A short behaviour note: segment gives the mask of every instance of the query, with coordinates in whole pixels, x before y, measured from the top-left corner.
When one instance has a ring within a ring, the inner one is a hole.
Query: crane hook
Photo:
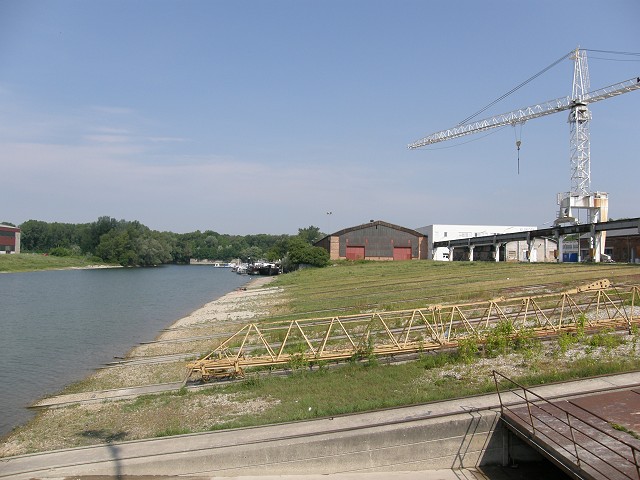
[[[514,136],[516,140],[517,154],[517,172],[519,176],[520,170],[520,152],[521,142],[522,130],[524,122],[520,123],[521,122],[516,122],[512,124],[514,131]],[[517,130],[519,126],[519,131]]]

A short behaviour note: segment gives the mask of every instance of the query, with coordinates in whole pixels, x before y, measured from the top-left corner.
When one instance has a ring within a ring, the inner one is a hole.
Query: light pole
[[[329,235],[331,234],[330,227],[330,216],[332,215],[332,211],[328,211],[326,212],[327,218],[327,235]]]

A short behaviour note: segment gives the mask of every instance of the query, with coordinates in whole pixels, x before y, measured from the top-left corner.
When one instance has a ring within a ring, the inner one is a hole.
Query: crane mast
[[[570,134],[570,160],[571,182],[570,195],[590,196],[590,134],[589,130],[591,114],[585,101],[590,88],[590,84],[586,54],[584,50],[576,50],[574,54],[574,70],[572,94],[571,98],[573,105],[570,110],[569,116]]]
[[[559,209],[556,224],[567,223],[579,223],[579,210],[586,210],[589,224],[608,220],[608,195],[603,192],[591,192],[590,177],[590,128],[591,113],[588,108],[588,104],[640,89],[640,76],[590,92],[590,82],[587,61],[586,51],[578,48],[562,58],[571,57],[575,63],[571,96],[551,100],[473,122],[459,125],[448,129],[433,133],[408,145],[410,150],[503,126],[521,124],[529,120],[564,111],[569,110],[568,122],[570,126],[570,191],[558,194]],[[599,237],[591,244],[594,260],[599,261],[600,251],[604,246],[604,239]]]

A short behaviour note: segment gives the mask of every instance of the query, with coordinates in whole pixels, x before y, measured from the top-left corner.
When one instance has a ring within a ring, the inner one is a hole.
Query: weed
[[[512,322],[507,320],[502,320],[489,330],[485,342],[485,353],[490,357],[507,354],[513,347],[512,335],[514,334],[515,330]]]
[[[528,351],[533,350],[538,351],[541,347],[541,343],[538,337],[536,337],[535,332],[532,328],[521,328],[517,334],[514,339],[514,350],[519,351]]]
[[[578,338],[575,334],[566,332],[561,332],[557,337],[557,341],[560,353],[564,354],[571,348],[579,342]]]
[[[169,427],[156,433],[153,437],[165,437],[169,436],[182,435],[192,433],[189,428],[179,427]]]
[[[374,352],[374,340],[371,336],[367,335],[364,341],[358,347],[356,351],[349,360],[352,363],[358,362],[358,361],[366,359],[371,360],[375,357]]]
[[[586,318],[585,314],[580,314],[576,321],[576,336],[581,342],[585,337],[585,332]]]
[[[261,387],[262,383],[262,379],[261,377],[256,375],[257,376],[251,376],[246,378],[241,384],[242,385],[248,389],[255,389]]]
[[[441,353],[429,352],[431,353],[421,354],[418,358],[417,364],[424,369],[428,370],[441,367],[448,364],[454,363],[457,359],[453,357],[450,353]]]
[[[603,347],[610,350],[624,343],[624,339],[620,336],[615,333],[612,329],[603,329],[603,330],[594,334],[590,336],[586,342],[588,346],[595,347]]]
[[[304,353],[295,353],[291,355],[286,367],[293,371],[306,368],[309,364],[309,361],[305,357]]]
[[[187,390],[186,386],[182,386],[175,394],[178,396],[183,396],[188,394],[188,388]]]
[[[142,410],[150,407],[153,402],[158,398],[156,395],[142,395],[137,398],[131,402],[127,402],[123,403],[122,408],[123,412],[133,412]]]
[[[477,358],[479,352],[479,348],[477,339],[473,337],[465,337],[467,338],[460,339],[458,343],[458,348],[456,354],[457,359],[461,362],[467,364],[474,362]]]
[[[630,329],[630,333],[632,337],[631,340],[634,352],[636,350],[638,342],[638,340],[640,336],[640,332],[638,326],[638,324],[632,324]]]
[[[610,426],[616,430],[621,431],[627,433],[636,439],[640,440],[640,434],[637,433],[621,425],[613,423],[611,423]]]

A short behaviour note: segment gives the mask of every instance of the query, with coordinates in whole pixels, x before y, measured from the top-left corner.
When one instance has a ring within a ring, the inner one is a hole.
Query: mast
[[[573,54],[574,62],[574,71],[571,101],[573,105],[570,111],[568,122],[570,126],[570,172],[571,176],[570,195],[590,196],[590,134],[589,130],[591,117],[591,113],[585,100],[590,88],[590,84],[587,61],[586,52],[577,48]]]

